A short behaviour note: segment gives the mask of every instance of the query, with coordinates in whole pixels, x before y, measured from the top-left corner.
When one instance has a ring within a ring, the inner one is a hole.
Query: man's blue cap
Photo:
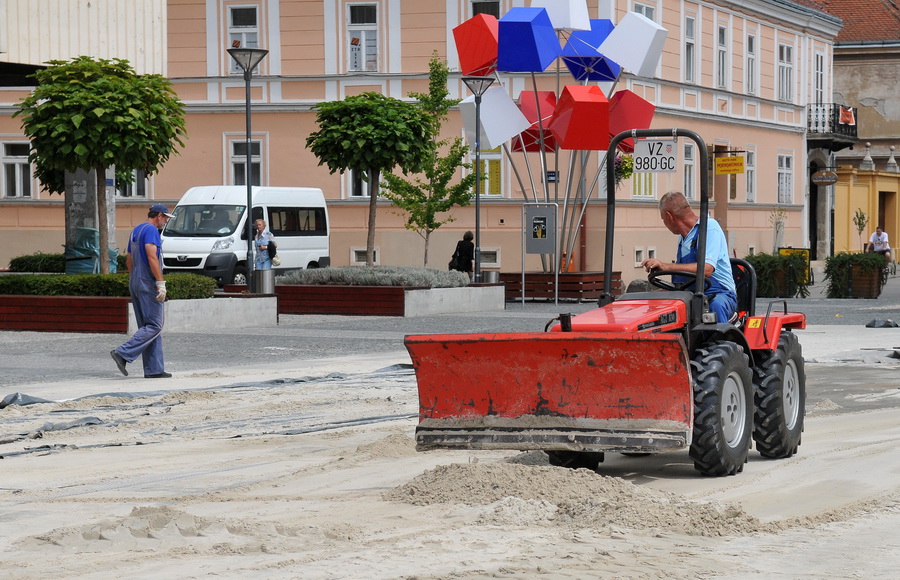
[[[154,212],[165,215],[171,218],[175,216],[170,213],[168,209],[165,205],[160,204],[156,204],[151,206],[149,211]]]

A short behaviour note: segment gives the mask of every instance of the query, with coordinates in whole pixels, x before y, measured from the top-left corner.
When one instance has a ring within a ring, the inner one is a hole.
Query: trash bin
[[[271,269],[266,270],[253,270],[253,291],[257,294],[274,294],[275,292],[274,285],[275,271]]]
[[[482,278],[482,282],[486,284],[494,284],[499,283],[499,271],[493,270],[483,271],[481,273]]]

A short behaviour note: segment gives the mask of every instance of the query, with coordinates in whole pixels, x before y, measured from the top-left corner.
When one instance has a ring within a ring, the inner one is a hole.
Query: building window
[[[259,48],[259,38],[260,34],[258,12],[258,6],[233,6],[228,9],[228,26],[229,44],[231,48]],[[233,59],[229,58],[230,64],[229,72],[233,75],[243,75],[243,70]]]
[[[779,204],[793,204],[793,176],[792,163],[793,159],[791,155],[778,155],[778,184],[777,191]]]
[[[655,183],[654,179],[655,173],[634,172],[632,176],[632,197],[636,199],[654,199],[654,190]]]
[[[486,179],[482,184],[480,191],[482,195],[495,196],[502,196],[502,174],[501,151],[499,147],[491,150],[484,150],[480,152],[481,173]]]
[[[247,146],[246,141],[232,141],[231,146],[231,158],[230,162],[232,170],[232,183],[235,185],[246,185],[246,167],[247,155],[246,157]],[[250,173],[251,185],[261,185],[261,141],[250,140]]]
[[[756,201],[756,186],[755,163],[755,152],[747,150],[745,154],[745,167],[746,189],[746,200],[748,203],[752,203]]]
[[[499,0],[493,1],[482,1],[474,0],[471,2],[472,16],[475,16],[479,14],[485,14],[493,16],[499,19],[500,17],[500,4]]]
[[[373,4],[348,5],[348,26],[347,35],[349,43],[348,58],[348,71],[360,71],[377,72],[378,64],[377,5]]]
[[[350,173],[350,197],[361,198],[368,198],[370,195],[370,185],[367,179],[366,172],[351,170]]]
[[[793,47],[781,44],[778,47],[778,100],[788,102],[793,102],[793,60],[792,51]]]
[[[684,82],[695,82],[695,19],[692,17],[685,17],[685,33],[684,56]]]
[[[825,68],[824,55],[821,53],[815,53],[814,88],[814,102],[821,105],[824,101],[825,81]]]
[[[688,200],[694,199],[695,187],[695,173],[694,144],[689,143],[685,143],[683,152],[684,158],[684,189],[683,193]]]
[[[637,13],[641,14],[650,20],[655,22],[655,7],[644,4],[635,3],[634,6],[633,11]]]
[[[727,88],[728,60],[727,33],[727,29],[723,26],[719,26],[717,36],[717,61],[716,68],[717,86],[720,88]]]
[[[138,170],[132,171],[132,181],[129,183],[116,179],[116,196],[121,197],[141,197],[145,198],[147,195],[147,187],[148,179],[145,171]]]
[[[751,35],[747,37],[746,54],[746,93],[752,95],[756,94],[756,76],[757,72],[756,49],[756,37]]]
[[[32,198],[32,173],[28,158],[30,147],[28,143],[4,143],[2,147],[2,154],[3,180],[2,197],[9,198]]]

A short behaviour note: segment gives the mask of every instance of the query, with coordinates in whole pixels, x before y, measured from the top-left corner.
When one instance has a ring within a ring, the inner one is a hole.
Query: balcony
[[[836,152],[852,146],[858,141],[856,120],[857,116],[857,108],[833,104],[818,103],[808,105],[808,126],[807,141],[809,149],[821,148]]]

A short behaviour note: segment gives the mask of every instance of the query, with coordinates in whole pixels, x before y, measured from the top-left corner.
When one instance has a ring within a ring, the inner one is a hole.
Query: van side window
[[[269,229],[276,237],[283,236],[327,236],[327,223],[325,209],[320,207],[311,207],[307,208],[297,207],[269,207]]]

